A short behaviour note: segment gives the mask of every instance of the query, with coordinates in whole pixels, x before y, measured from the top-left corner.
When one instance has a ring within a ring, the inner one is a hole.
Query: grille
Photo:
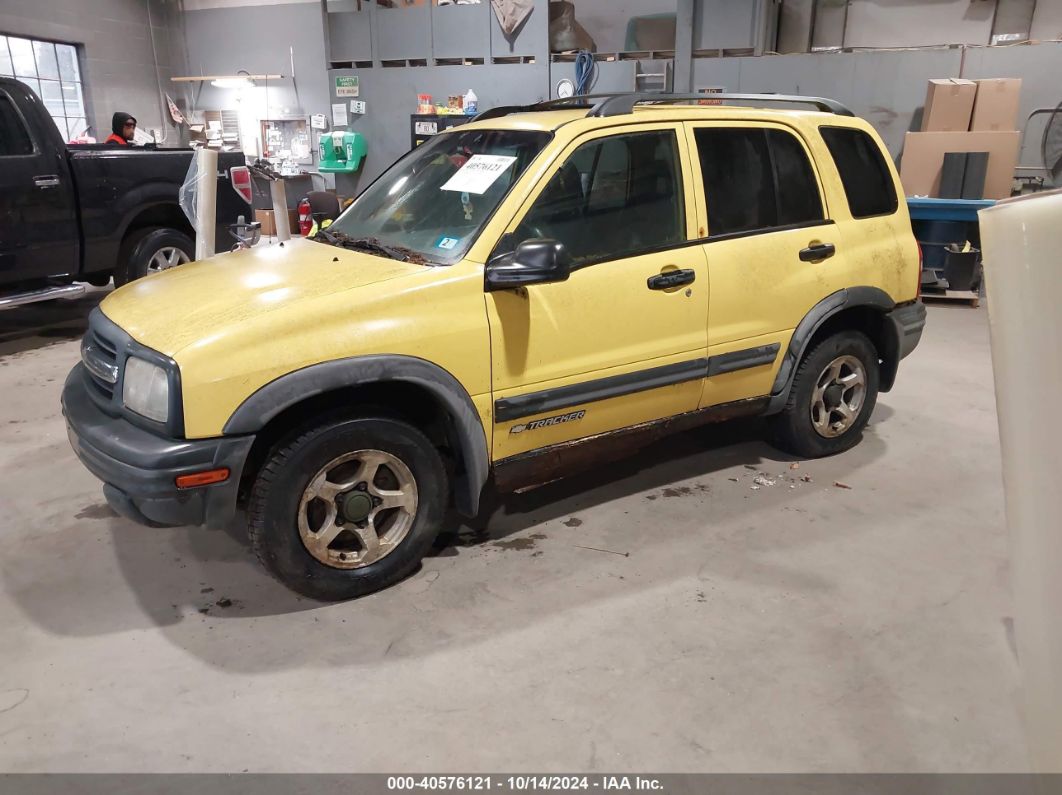
[[[99,395],[109,401],[113,398],[118,372],[116,343],[106,338],[98,328],[91,326],[82,342],[81,351],[83,361],[90,377],[90,382]]]

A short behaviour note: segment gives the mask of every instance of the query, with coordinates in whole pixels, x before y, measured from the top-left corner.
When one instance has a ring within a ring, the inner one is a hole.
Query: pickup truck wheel
[[[185,234],[175,229],[160,227],[150,227],[132,232],[122,246],[114,276],[116,286],[120,286],[154,272],[167,269],[191,261],[194,257],[194,242]]]
[[[769,418],[775,444],[787,452],[810,458],[832,455],[849,449],[857,444],[875,406],[879,383],[878,353],[872,342],[862,332],[844,331],[831,336],[821,342],[805,356],[794,378],[787,404],[781,413]]]
[[[389,586],[409,574],[429,550],[440,529],[448,500],[450,484],[439,452],[419,430],[403,421],[381,417],[356,418],[334,417],[296,433],[273,449],[254,482],[248,508],[248,525],[251,544],[262,564],[285,585],[302,595],[324,601],[338,601],[363,596]]]

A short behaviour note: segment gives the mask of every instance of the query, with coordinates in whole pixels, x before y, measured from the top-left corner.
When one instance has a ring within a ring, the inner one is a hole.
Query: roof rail
[[[576,95],[571,97],[544,101],[522,106],[501,106],[486,110],[474,117],[473,122],[498,118],[517,113],[586,108],[588,117],[607,117],[631,113],[637,104],[662,104],[692,101],[717,100],[730,100],[751,102],[813,105],[819,111],[848,116],[855,116],[851,110],[835,100],[820,97],[764,93],[760,94],[726,93],[700,94],[643,93],[631,93]]]
[[[693,94],[637,93],[612,95],[598,103],[588,113],[588,117],[606,117],[631,113],[636,104],[660,104],[676,102],[713,100],[730,100],[769,103],[809,104],[815,106],[819,111],[848,116],[855,116],[851,110],[835,100],[820,97],[764,93],[760,94],[728,93]]]
[[[559,110],[567,108],[583,108],[592,109],[596,106],[593,100],[605,100],[618,95],[602,93],[587,95],[576,95],[571,97],[548,100],[521,106],[500,106],[483,111],[473,118],[472,121],[480,121],[503,117],[514,113],[533,112],[553,110]]]

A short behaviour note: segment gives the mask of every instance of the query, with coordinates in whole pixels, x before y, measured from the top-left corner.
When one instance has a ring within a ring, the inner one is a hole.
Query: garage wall
[[[124,110],[136,116],[141,127],[161,129],[170,135],[169,144],[177,144],[176,129],[164,114],[159,83],[168,91],[171,77],[185,71],[179,0],[4,0],[0,5],[0,32],[83,45],[81,49],[81,64],[94,134],[99,140],[110,134],[110,118],[115,110]],[[181,94],[170,90],[175,99]]]
[[[359,74],[360,98],[367,102],[368,114],[353,119],[349,129],[362,133],[368,143],[368,153],[362,169],[355,175],[336,175],[336,188],[343,195],[355,194],[410,148],[410,114],[415,112],[418,93],[428,93],[439,98],[473,89],[482,108],[511,104],[528,104],[548,98],[549,65],[541,62],[533,65],[446,66],[433,68],[380,68],[368,70],[334,70],[332,76]]]
[[[1062,101],[1062,85],[1059,80],[1062,70],[1062,43],[1043,43],[1037,45],[976,48],[967,50],[962,76],[969,79],[997,77],[1021,77],[1023,82],[1019,115],[1019,129],[1025,130],[1029,114],[1036,108],[1057,107]],[[1042,163],[1040,145],[1046,117],[1042,115],[1028,125],[1019,158],[1019,165],[1038,166]]]
[[[806,52],[810,35],[815,49],[848,48],[920,47],[961,44],[984,45],[1026,40],[1049,40],[1062,38],[1062,3],[1052,0],[780,0],[780,27],[776,50],[783,53]]]
[[[197,0],[185,0],[184,23],[190,74],[233,74],[242,69],[255,74],[281,74],[284,79],[269,84],[269,106],[280,113],[322,112],[328,100],[324,47],[324,28],[319,3],[313,2],[262,3],[257,0],[255,7],[245,7],[245,0]],[[196,106],[201,109],[228,107],[237,94],[234,90],[216,88],[204,82]],[[292,66],[292,49],[294,53],[294,80]]]
[[[989,44],[996,4],[993,0],[926,0],[916,3],[905,0],[851,0],[848,4],[848,15],[844,39],[844,47],[909,47],[945,44]]]
[[[1032,20],[1037,0],[998,0],[996,13],[992,28],[992,36],[990,43],[996,44],[1026,40],[1030,38]]]
[[[962,57],[961,50],[937,49],[917,52],[883,52],[821,53],[717,59],[701,59],[694,62],[694,88],[717,84],[732,92],[767,92],[824,96],[840,101],[873,123],[895,157],[902,148],[904,134],[911,126],[913,118],[924,103],[926,81],[933,77],[958,76]]]
[[[349,128],[364,135],[368,145],[367,159],[357,175],[335,175],[336,189],[343,195],[356,194],[410,147],[410,114],[416,111],[417,95],[425,92],[440,101],[451,95],[475,91],[482,109],[505,104],[529,104],[549,97],[551,66],[547,48],[547,0],[537,0],[531,16],[509,40],[501,32],[489,3],[439,8],[382,9],[364,2],[362,12],[353,13],[350,2],[327,2],[331,62],[364,61],[373,65],[329,70],[326,77],[327,103],[345,101],[334,96],[334,77],[358,75],[361,99],[368,104],[365,116],[351,116]],[[483,61],[477,65],[384,66],[390,59],[463,59],[467,57]],[[395,25],[405,19],[415,35],[405,38]],[[523,63],[494,62],[514,58],[532,61]],[[366,17],[373,19],[368,36],[365,31]],[[479,32],[469,36],[467,30]]]
[[[1038,40],[1057,40],[1062,39],[1062,3],[1045,2],[1039,1],[1033,14],[1030,38]]]
[[[774,0],[750,0],[738,3],[727,0],[697,0],[694,11],[694,50],[727,49],[742,49],[755,48],[761,37],[759,29],[765,23],[765,18],[776,10]]]
[[[777,0],[749,0],[743,3],[730,0],[697,0],[694,11],[693,50],[738,50],[755,48],[761,39],[760,27],[767,24],[767,18],[780,9]],[[627,24],[632,17],[659,14],[676,14],[679,0],[575,0],[576,18],[594,38],[599,53],[621,52],[625,49]]]
[[[283,79],[260,84],[255,88],[241,92],[234,89],[219,89],[209,83],[195,84],[198,95],[194,100],[195,108],[201,110],[233,109],[240,102],[252,103],[261,115],[277,118],[327,112],[329,100],[328,79],[325,63],[324,27],[319,2],[256,3],[252,8],[242,0],[185,0],[184,24],[186,36],[189,74],[234,74],[242,69],[255,74],[281,74]],[[294,52],[294,80],[292,66],[292,48]]]
[[[207,10],[219,8],[257,7],[276,5],[305,4],[315,4],[319,0],[183,0],[184,10],[189,11]]]
[[[631,17],[659,14],[676,14],[677,0],[577,0],[574,4],[576,19],[594,39],[598,52],[619,52],[625,50],[627,26]]]
[[[368,111],[364,117],[351,117],[350,128],[365,135],[369,154],[360,174],[335,178],[340,193],[355,194],[409,148],[409,120],[419,92],[441,97],[474,89],[482,107],[530,103],[550,96],[560,78],[573,76],[572,63],[553,63],[545,49],[545,0],[540,0],[527,26],[512,43],[504,42],[492,28],[489,46],[483,44],[484,64],[453,66],[436,65],[388,67],[381,64],[383,45],[378,32],[367,36],[351,2],[294,2],[243,7],[244,0],[184,0],[190,8],[185,14],[191,72],[232,72],[239,68],[290,75],[288,46],[295,45],[298,97],[289,78],[270,88],[270,107],[305,113],[328,113],[334,98],[334,76],[357,75]],[[927,79],[941,77],[1024,77],[1023,117],[1031,108],[1056,105],[1062,98],[1051,76],[1062,73],[1062,43],[1005,47],[936,48],[913,51],[867,51],[692,59],[693,87],[722,86],[731,91],[811,94],[837,98],[876,126],[894,156],[900,155],[905,132],[918,124]],[[694,50],[709,42],[724,49],[754,46],[756,19],[770,3],[725,4],[723,0],[704,0],[694,20]],[[628,60],[599,64],[598,90],[631,90],[636,63]],[[332,61],[366,61],[360,68],[327,69],[325,10],[333,21],[342,16],[348,27],[331,31]],[[201,108],[227,107],[231,94],[206,85],[198,101]],[[928,0],[938,14],[952,14],[962,6],[953,0]],[[492,63],[493,58],[512,53],[533,57],[534,63]],[[429,34],[416,54],[431,64],[433,41]],[[232,30],[251,31],[235,49],[230,40]],[[968,23],[979,30],[986,24],[977,8]],[[1031,142],[1023,149],[1022,163],[1036,160]],[[987,0],[963,0],[964,8]],[[489,5],[465,7],[489,13]],[[857,12],[858,25],[871,24]],[[379,10],[365,2],[374,15]]]
[[[781,53],[796,53],[809,51],[811,37],[814,6],[816,0],[785,0],[780,9],[779,16],[779,26],[776,50]]]
[[[819,95],[837,99],[873,123],[895,157],[901,152],[905,132],[920,121],[927,79],[943,77],[985,78],[998,77],[1022,77],[1023,85],[1019,127],[1023,128],[1028,114],[1037,107],[1055,107],[1062,99],[1057,75],[1062,74],[1062,42],[1006,47],[973,47],[966,49],[934,49],[915,51],[880,51],[798,54],[794,55],[694,60],[694,88],[718,84],[733,92],[768,92]],[[1023,146],[1020,163],[1035,165],[1042,126],[1034,122]]]

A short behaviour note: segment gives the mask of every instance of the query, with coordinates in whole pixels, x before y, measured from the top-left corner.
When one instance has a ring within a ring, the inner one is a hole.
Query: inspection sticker
[[[459,239],[443,236],[436,242],[435,247],[446,250],[450,250],[456,247],[459,242]]]
[[[480,195],[486,192],[497,179],[516,161],[517,157],[494,155],[474,155],[440,188],[443,190],[465,192]]]

